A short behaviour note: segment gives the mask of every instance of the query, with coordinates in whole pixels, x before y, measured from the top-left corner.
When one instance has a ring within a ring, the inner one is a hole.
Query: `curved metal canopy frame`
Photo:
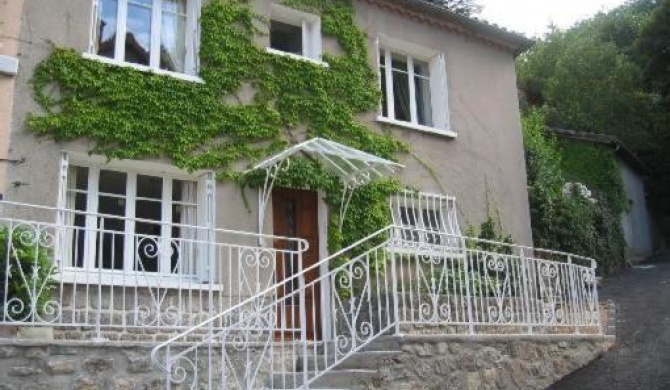
[[[395,173],[405,166],[339,143],[321,138],[314,138],[293,146],[263,161],[244,173],[260,170],[265,170],[266,174],[264,185],[260,195],[259,228],[262,232],[265,213],[277,176],[282,172],[289,169],[291,157],[304,154],[308,155],[322,162],[328,170],[340,178],[344,188],[340,209],[340,231],[342,226],[348,207],[355,189],[372,181]]]

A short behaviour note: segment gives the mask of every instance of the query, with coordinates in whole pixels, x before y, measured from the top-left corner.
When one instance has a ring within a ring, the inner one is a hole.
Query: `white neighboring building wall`
[[[627,164],[619,160],[618,163],[622,177],[628,202],[629,210],[622,215],[622,225],[627,247],[627,257],[632,261],[640,260],[652,254],[653,250],[652,226],[646,200],[644,182],[641,176]]]

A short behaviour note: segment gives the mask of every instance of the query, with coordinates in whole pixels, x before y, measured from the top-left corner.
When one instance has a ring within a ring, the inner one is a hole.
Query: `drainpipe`
[[[14,102],[14,94],[18,71],[19,43],[24,0],[0,0],[0,161],[9,159],[9,142],[12,122]],[[0,193],[4,194],[7,188],[7,162],[0,162]]]

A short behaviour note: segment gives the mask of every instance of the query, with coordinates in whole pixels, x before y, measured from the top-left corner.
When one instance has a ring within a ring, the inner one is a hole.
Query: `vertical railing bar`
[[[464,274],[466,290],[466,299],[468,322],[468,330],[469,334],[474,334],[473,317],[473,310],[471,301],[470,280],[469,276],[470,272],[470,267],[469,265],[471,257],[468,255],[472,253],[467,248],[465,251],[466,255],[463,259],[465,272]]]

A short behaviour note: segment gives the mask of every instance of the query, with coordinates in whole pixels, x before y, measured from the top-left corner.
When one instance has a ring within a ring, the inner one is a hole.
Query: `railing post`
[[[393,307],[392,320],[395,325],[395,334],[400,334],[400,299],[398,289],[398,271],[396,261],[396,254],[393,248],[393,243],[390,247],[389,253],[391,257],[391,279],[392,287]],[[389,233],[390,237],[390,240],[393,240],[394,231],[392,228]]]
[[[306,296],[305,276],[303,272],[303,262],[302,251],[298,255],[298,267],[300,274],[299,279],[299,308],[301,341],[302,357],[305,362],[307,362],[308,339],[307,334],[307,324],[306,303],[305,294]],[[308,381],[308,364],[303,364],[302,371],[303,381],[302,383],[305,388],[309,388]]]
[[[579,326],[577,318],[577,290],[574,278],[574,272],[575,268],[572,261],[572,256],[568,255],[567,259],[568,275],[569,279],[570,295],[570,300],[572,308],[572,313],[574,329],[574,334],[579,334]]]
[[[594,307],[595,312],[594,315],[597,321],[598,326],[600,334],[604,334],[604,331],[602,321],[600,314],[600,308],[598,290],[598,281],[596,275],[596,265],[595,260],[592,260],[591,268],[590,270],[591,274],[591,278],[593,285],[593,296],[592,300],[594,301],[595,309]]]
[[[472,309],[472,299],[470,287],[470,260],[469,262],[471,252],[467,248],[464,242],[464,253],[465,255],[463,259],[464,265],[464,269],[466,289],[466,300],[468,320],[469,333],[474,335],[474,323]]]
[[[102,310],[102,260],[103,256],[102,255],[105,229],[105,220],[102,217],[96,225],[100,226],[99,229],[98,243],[99,241],[97,257],[93,259],[89,260],[95,265],[96,260],[98,260],[97,269],[98,273],[97,294],[96,324],[95,322],[96,335],[92,341],[99,342],[105,341],[101,334]],[[112,235],[112,241],[114,238]]]
[[[525,320],[528,325],[528,333],[532,335],[532,325],[531,304],[529,296],[530,282],[528,277],[527,260],[526,262],[525,249],[520,247],[520,259],[521,267],[522,285],[524,305],[524,310]]]

